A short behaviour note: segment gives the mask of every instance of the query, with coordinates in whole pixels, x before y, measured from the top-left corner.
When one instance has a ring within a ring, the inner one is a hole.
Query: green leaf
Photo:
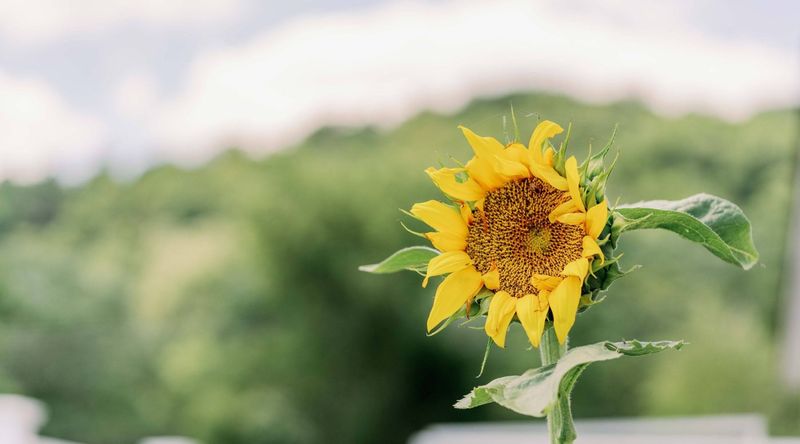
[[[439,255],[438,251],[432,248],[423,246],[415,246],[402,249],[396,252],[380,263],[360,266],[358,270],[371,273],[392,273],[404,270],[423,272],[427,269],[428,262],[433,258]]]
[[[750,269],[757,261],[759,256],[753,242],[751,224],[740,208],[727,200],[707,194],[698,194],[679,201],[666,201],[662,200],[643,202],[617,207],[611,238],[615,239],[623,232],[638,229],[660,228],[674,232],[687,239],[703,245],[709,251],[721,259],[744,269]]]
[[[605,345],[608,349],[622,354],[628,356],[638,356],[656,353],[667,348],[671,348],[679,351],[686,343],[683,341],[667,341],[645,342],[641,342],[637,340],[632,340],[615,343],[607,342]]]
[[[458,409],[467,409],[494,402],[518,413],[536,417],[544,417],[560,396],[568,396],[579,375],[590,363],[615,359],[624,356],[638,356],[655,353],[668,349],[679,349],[684,345],[684,341],[667,341],[653,342],[626,341],[622,342],[603,342],[571,349],[554,364],[529,370],[518,376],[501,377],[485,385],[477,387],[454,405]]]

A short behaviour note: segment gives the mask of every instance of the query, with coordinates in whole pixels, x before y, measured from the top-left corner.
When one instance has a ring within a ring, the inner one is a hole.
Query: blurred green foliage
[[[52,182],[25,187],[5,185],[0,190],[0,388],[45,400],[52,413],[45,434],[79,441],[129,443],[145,435],[182,434],[213,444],[404,442],[411,433],[432,422],[520,419],[495,405],[467,412],[454,410],[450,405],[475,385],[537,365],[536,352],[528,349],[522,331],[513,326],[506,350],[492,350],[485,375],[476,380],[486,339],[482,331],[454,326],[429,339],[423,327],[435,285],[423,290],[416,274],[377,276],[357,272],[357,265],[375,262],[401,247],[421,242],[401,229],[399,208],[440,195],[422,171],[425,167],[468,157],[468,147],[455,126],[463,123],[481,134],[511,134],[508,103],[513,102],[525,136],[541,116],[563,123],[574,122],[571,147],[581,157],[590,143],[601,147],[617,122],[620,158],[610,182],[610,200],[675,199],[704,191],[738,202],[752,220],[763,264],[745,273],[669,233],[637,232],[623,237],[624,264],[645,267],[614,285],[606,302],[581,315],[571,337],[576,346],[604,339],[685,339],[692,343],[679,353],[605,363],[588,370],[575,391],[576,417],[753,412],[771,413],[776,430],[791,431],[800,417],[775,405],[796,406],[783,393],[778,380],[781,275],[791,197],[795,134],[794,115],[789,111],[764,114],[738,125],[694,115],[680,118],[659,118],[633,102],[593,107],[546,94],[477,101],[456,115],[422,114],[393,129],[322,129],[298,146],[256,161],[232,150],[196,171],[162,166],[127,184],[102,175],[80,187],[64,188]]]

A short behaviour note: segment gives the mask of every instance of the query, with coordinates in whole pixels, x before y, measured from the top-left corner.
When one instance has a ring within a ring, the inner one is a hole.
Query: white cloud
[[[85,179],[95,172],[102,160],[103,129],[100,123],[69,108],[46,84],[33,80],[18,79],[7,75],[0,71],[0,163],[0,179],[9,179],[22,183],[29,183],[41,180],[55,173],[68,182]]]
[[[113,107],[122,115],[132,119],[140,119],[152,110],[159,100],[159,88],[157,79],[151,73],[143,72],[129,74],[120,81],[113,92],[112,97]]]
[[[241,12],[243,3],[239,0],[71,0],[3,0],[0,4],[0,34],[17,44],[31,44],[48,43],[67,35],[104,31],[121,24],[130,23],[140,23],[163,26],[169,25],[202,24],[216,23],[237,17]]]
[[[222,142],[238,142],[255,149],[274,149],[298,140],[321,124],[395,124],[424,108],[453,110],[475,97],[528,89],[565,93],[587,101],[605,101],[634,96],[644,100],[658,111],[674,114],[697,110],[739,120],[763,109],[797,104],[800,76],[793,56],[755,43],[717,40],[692,26],[676,8],[651,4],[631,14],[630,3],[611,0],[566,8],[556,1],[507,0],[480,2],[454,0],[434,3],[398,3],[371,10],[300,19],[257,37],[243,46],[218,49],[204,54],[194,62],[183,91],[166,103],[151,125],[168,159],[195,164],[213,155]],[[692,3],[683,2],[685,11]]]
[[[169,160],[184,164],[199,164],[234,142],[258,153],[278,149],[300,140],[321,125],[394,125],[424,109],[452,111],[475,98],[532,89],[566,94],[585,101],[601,102],[636,97],[663,113],[705,112],[731,119],[743,119],[763,109],[798,105],[800,77],[794,54],[753,41],[720,38],[708,33],[689,16],[696,12],[694,0],[647,4],[647,8],[632,9],[629,0],[575,1],[567,9],[555,0],[500,0],[489,2],[446,0],[433,2],[402,2],[343,13],[298,18],[240,44],[206,50],[193,61],[179,87],[167,97],[156,66],[142,66],[118,79],[94,118],[72,109],[47,84],[0,75],[0,177],[30,182],[52,174],[74,180],[90,175],[103,163],[121,172],[140,171],[156,161]],[[100,1],[8,0],[0,2],[0,36],[11,36],[18,43],[44,43],[75,33],[100,32],[128,22],[161,24],[172,30],[191,23],[212,23],[237,17],[247,0]]]

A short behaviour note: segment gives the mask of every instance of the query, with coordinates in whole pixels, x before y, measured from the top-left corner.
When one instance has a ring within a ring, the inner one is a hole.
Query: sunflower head
[[[430,226],[434,230],[423,234],[440,253],[428,261],[423,286],[434,276],[446,275],[437,288],[427,324],[429,332],[452,317],[486,314],[485,331],[497,345],[504,347],[507,328],[514,319],[521,323],[531,343],[537,348],[546,323],[552,322],[559,339],[563,344],[579,311],[599,301],[598,295],[614,279],[622,275],[613,256],[608,206],[605,196],[605,183],[611,169],[603,165],[612,142],[579,165],[575,157],[568,157],[566,141],[556,149],[550,140],[563,132],[562,126],[550,121],[543,121],[536,127],[526,147],[517,141],[504,145],[494,138],[479,136],[464,126],[460,128],[475,154],[462,168],[427,168],[426,173],[448,198],[447,202],[431,200],[413,205],[409,214]]]
[[[473,319],[485,316],[484,332],[498,345],[503,348],[510,323],[519,321],[533,346],[540,347],[543,367],[515,376],[502,377],[475,389],[455,404],[456,408],[473,408],[493,401],[518,413],[539,417],[548,416],[553,442],[572,442],[575,437],[569,401],[574,378],[565,386],[566,376],[594,361],[613,359],[623,355],[638,356],[671,348],[680,349],[684,341],[639,342],[635,340],[614,343],[605,341],[566,351],[565,342],[579,312],[603,300],[600,295],[613,281],[629,272],[620,270],[614,251],[623,232],[640,229],[666,229],[700,245],[720,259],[746,270],[757,264],[758,253],[753,242],[751,223],[738,206],[722,198],[702,193],[677,201],[656,200],[616,206],[610,213],[604,187],[614,164],[607,168],[603,163],[615,137],[601,150],[580,163],[566,152],[569,130],[557,149],[550,141],[564,131],[557,123],[543,120],[535,129],[526,147],[517,140],[504,144],[493,138],[480,136],[465,127],[460,128],[475,154],[463,167],[427,168],[426,172],[448,199],[442,201],[432,200],[413,205],[408,214],[431,226],[431,231],[416,234],[429,240],[436,249],[425,246],[404,247],[381,262],[360,267],[365,272],[385,274],[407,269],[423,275],[423,288],[432,277],[444,276],[437,287],[426,327],[433,335],[460,317]],[[546,367],[555,364],[564,371],[547,373]],[[552,422],[555,413],[560,419]]]

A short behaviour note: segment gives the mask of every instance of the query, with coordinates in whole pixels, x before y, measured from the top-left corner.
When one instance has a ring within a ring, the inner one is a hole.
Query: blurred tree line
[[[506,350],[492,349],[485,374],[476,380],[486,341],[482,331],[454,326],[432,338],[425,337],[424,322],[435,285],[424,291],[417,275],[374,276],[358,273],[357,265],[378,261],[397,248],[421,241],[401,229],[399,209],[439,195],[422,171],[425,167],[468,157],[468,148],[455,125],[465,124],[482,134],[512,134],[508,110],[513,101],[525,141],[539,115],[562,123],[573,122],[572,151],[582,157],[590,144],[602,147],[617,122],[620,157],[608,191],[613,200],[676,199],[705,190],[739,203],[751,218],[763,264],[745,273],[666,233],[629,234],[623,241],[625,265],[644,264],[644,268],[613,285],[607,301],[582,315],[571,338],[575,345],[610,339],[686,339],[692,344],[679,353],[599,364],[586,372],[576,391],[577,417],[752,412],[770,414],[775,431],[798,432],[800,402],[782,392],[778,375],[782,277],[796,135],[792,112],[770,112],[738,125],[694,115],[678,118],[658,117],[634,102],[595,107],[548,95],[521,95],[475,102],[455,116],[423,113],[394,129],[323,129],[295,147],[255,161],[232,149],[198,170],[159,167],[130,183],[120,182],[103,173],[80,187],[65,188],[51,181],[25,187],[6,184],[0,187],[0,390],[25,394],[45,401],[52,412],[45,434],[88,443],[130,443],[145,435],[182,434],[210,444],[404,442],[410,434],[432,422],[524,419],[492,406],[465,412],[452,409],[451,404],[475,385],[538,365],[536,352],[528,349],[522,331],[513,327]]]

